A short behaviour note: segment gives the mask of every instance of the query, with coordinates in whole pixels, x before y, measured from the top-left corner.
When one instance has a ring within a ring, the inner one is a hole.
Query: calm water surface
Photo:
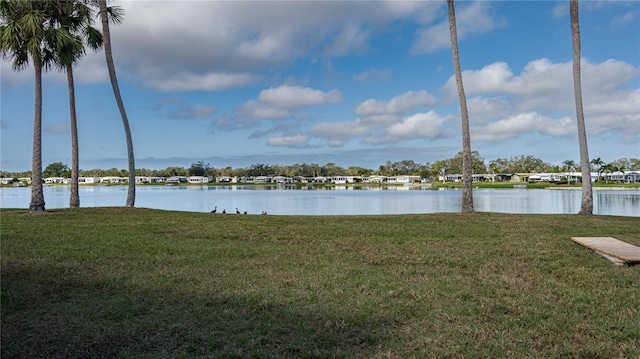
[[[291,189],[274,187],[237,186],[136,186],[136,207],[195,212],[209,212],[217,205],[219,214],[224,209],[229,213],[235,213],[236,207],[242,212],[246,211],[250,214],[259,214],[263,211],[276,215],[361,215],[460,212],[462,190],[437,190],[396,187],[355,189],[351,187],[341,187],[314,189]],[[486,212],[519,213],[577,213],[580,207],[581,190],[523,189],[473,189],[475,211]],[[630,216],[640,217],[640,190],[594,190],[594,214]],[[127,186],[80,186],[81,207],[125,206]],[[0,208],[29,208],[31,188],[0,188]],[[46,209],[69,208],[70,186],[44,186]]]

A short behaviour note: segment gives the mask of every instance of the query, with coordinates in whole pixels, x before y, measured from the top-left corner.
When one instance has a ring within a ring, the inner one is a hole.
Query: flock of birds
[[[215,206],[213,210],[211,212],[212,214],[216,214],[217,212],[217,206]],[[241,214],[241,212],[236,207],[236,214]],[[226,209],[223,209],[221,213],[223,214],[227,214]],[[261,215],[267,215],[267,213],[266,211],[262,211]],[[243,214],[248,214],[247,211],[244,211]]]

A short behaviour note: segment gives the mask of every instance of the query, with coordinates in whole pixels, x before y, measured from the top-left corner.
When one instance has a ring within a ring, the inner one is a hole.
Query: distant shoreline
[[[443,183],[423,183],[409,184],[387,183],[348,183],[344,184],[326,183],[290,183],[286,184],[272,183],[256,183],[240,182],[238,183],[211,183],[195,184],[191,183],[169,184],[162,183],[146,184],[136,184],[136,187],[150,187],[161,186],[190,187],[202,186],[211,187],[240,186],[271,187],[275,187],[291,189],[294,188],[324,188],[345,187],[356,188],[360,187],[367,188],[394,187],[408,187],[437,190],[456,189],[462,189],[462,182],[455,183],[451,182]],[[473,189],[541,189],[564,190],[582,190],[581,186],[573,186],[559,185],[552,183],[482,183],[478,182],[473,184]],[[631,183],[627,184],[616,184],[615,186],[601,185],[593,185],[592,190],[640,190],[640,183]],[[103,186],[107,187],[122,186],[127,186],[127,183],[113,184],[95,183],[97,184],[80,184],[80,187],[94,187]],[[54,184],[44,184],[43,187],[67,187],[72,185],[66,183],[58,183]],[[0,188],[12,188],[17,187],[30,188],[31,186],[0,185]]]

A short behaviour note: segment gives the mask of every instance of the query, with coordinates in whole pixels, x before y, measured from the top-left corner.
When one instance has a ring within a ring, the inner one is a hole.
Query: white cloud
[[[620,90],[612,92],[600,92],[594,95],[591,101],[583,103],[585,115],[585,121],[588,133],[594,135],[609,132],[622,134],[621,138],[626,144],[640,141],[640,89],[633,90]]]
[[[592,0],[590,1],[585,1],[584,4],[585,6],[581,7],[581,12],[583,8],[587,11],[597,11],[602,12],[602,10],[606,8],[619,7],[619,6],[624,7],[630,7],[637,6],[637,1],[623,1],[601,0]]]
[[[573,86],[573,75],[572,62],[554,63],[544,58],[530,61],[519,75],[514,74],[506,63],[498,62],[486,66],[479,70],[469,70],[463,71],[463,77],[465,92],[468,96],[481,95],[491,95],[508,98],[512,108],[525,112],[541,109],[548,111],[570,111],[575,109]],[[609,60],[596,64],[582,58],[581,66],[583,101],[587,104],[602,98],[605,94],[619,91],[626,92],[633,91],[624,89],[630,81],[640,75],[640,69],[626,63],[615,60]],[[455,79],[452,75],[442,89],[452,98],[457,96]]]
[[[551,12],[553,18],[558,19],[568,17],[569,13],[569,8],[568,3],[564,2],[563,3],[559,3],[555,6],[554,7]]]
[[[277,32],[273,33],[266,33],[258,35],[256,38],[249,38],[240,43],[236,50],[238,55],[251,59],[277,59],[283,62],[286,58],[285,54],[290,54],[293,50],[289,47],[288,43],[292,41],[288,33],[282,32]]]
[[[312,106],[326,105],[336,103],[342,101],[342,95],[340,91],[336,89],[326,92],[306,87],[287,85],[280,85],[282,86],[269,88],[261,91],[255,100],[249,100],[238,106],[229,113],[224,113],[217,119],[213,123],[215,127],[227,129],[248,128],[256,128],[261,127],[265,124],[261,120],[270,120],[271,122],[297,120],[304,117],[303,109]]]
[[[217,91],[236,87],[240,87],[251,83],[256,82],[257,78],[253,75],[245,73],[238,74],[224,73],[210,73],[201,75],[189,73],[182,73],[169,75],[162,77],[153,77],[146,81],[146,85],[159,91]]]
[[[409,91],[394,97],[389,101],[380,101],[373,99],[369,99],[363,102],[356,107],[355,113],[360,116],[393,115],[401,114],[419,107],[424,107],[436,104],[436,99],[424,90],[416,91]]]
[[[375,4],[359,1],[299,1],[191,1],[187,4],[179,1],[120,1],[113,2],[125,10],[125,19],[121,24],[112,27],[114,55],[119,73],[152,85],[152,88],[165,90],[177,85],[172,74],[179,73],[181,77],[205,77],[211,74],[244,74],[289,67],[302,58],[320,59],[362,53],[368,50],[373,36],[388,29],[399,20],[426,23],[432,21],[442,6],[441,2],[412,2],[382,1]],[[196,89],[227,88],[232,85],[217,85],[209,82],[194,85]]]
[[[517,137],[526,133],[535,132],[546,135],[556,137],[567,136],[576,134],[576,127],[575,123],[572,119],[565,117],[558,119],[553,119],[534,112],[524,113],[511,116],[494,122],[482,127],[474,127],[471,131],[472,140],[481,141],[501,141]]]
[[[242,117],[248,118],[261,119],[278,119],[288,117],[290,116],[290,110],[276,107],[253,100],[250,100],[240,105],[236,110],[236,113]]]
[[[594,91],[599,92],[606,91],[610,91],[640,76],[640,68],[624,62],[610,59],[599,64],[593,64],[583,58],[581,62],[582,74],[582,86],[591,92]]]
[[[338,122],[325,122],[314,125],[308,132],[309,135],[325,139],[328,145],[334,147],[343,146],[349,139],[361,138],[363,143],[373,144],[398,142],[403,140],[437,138],[445,137],[450,134],[442,128],[444,123],[450,116],[441,116],[433,111],[426,113],[411,113],[418,108],[436,104],[436,99],[425,91],[421,90],[416,92],[411,91],[395,96],[390,101],[382,101],[374,99],[365,100],[356,107],[355,114],[359,117],[354,120]]]
[[[370,134],[370,129],[360,120],[356,119],[356,120],[340,122],[324,122],[313,125],[308,132],[309,135],[322,138],[327,139],[329,144],[334,147],[341,146],[348,140],[352,138],[364,137]]]
[[[503,21],[496,18],[492,12],[490,2],[476,1],[467,6],[456,6],[456,24],[458,40],[463,40],[471,36],[478,36],[492,31],[497,28],[506,25]],[[448,17],[445,17],[445,19],[437,24],[419,30],[417,34],[417,39],[414,43],[410,51],[413,54],[432,53],[444,48],[450,48],[451,44]]]
[[[472,127],[472,139],[482,141],[501,141],[529,133],[534,133],[554,137],[575,135],[575,106],[572,62],[555,63],[545,58],[530,61],[519,74],[514,74],[506,63],[498,62],[485,66],[478,70],[463,71],[463,78]],[[622,140],[628,142],[637,139],[640,134],[640,89],[629,88],[629,83],[640,76],[640,69],[624,62],[612,60],[594,64],[582,58],[581,67],[581,78],[585,119],[588,135],[593,136],[607,132],[620,133]],[[457,97],[455,79],[452,75],[443,88],[450,98]]]
[[[391,70],[386,70],[373,69],[354,75],[353,77],[355,81],[367,83],[372,83],[380,81],[388,81],[391,77]]]
[[[214,91],[252,84],[257,80],[254,72],[288,67],[301,58],[323,58],[364,53],[369,49],[371,39],[379,33],[384,32],[401,20],[428,25],[440,14],[443,2],[412,2],[382,1],[373,6],[369,2],[353,1],[322,2],[308,1],[301,2],[273,1],[264,2],[190,1],[187,6],[179,1],[130,1],[116,0],[113,5],[122,7],[125,15],[123,23],[111,28],[116,66],[119,77],[134,83],[142,83],[157,91],[192,91],[197,90]],[[103,52],[95,53],[90,51],[76,69],[77,83],[108,82]],[[483,19],[488,13],[484,5],[474,5],[460,8],[460,17],[466,25],[461,26],[480,33],[494,22]],[[64,80],[64,75],[59,75],[54,80]]]
[[[309,136],[301,134],[294,134],[292,135],[274,136],[268,139],[267,143],[269,146],[280,147],[299,147],[305,144],[309,140]]]
[[[216,109],[214,105],[193,104],[189,103],[177,96],[167,96],[169,97],[164,97],[158,100],[154,106],[152,106],[152,110],[161,112],[165,116],[172,119],[182,120],[195,119],[201,119],[209,117],[215,113]]]
[[[451,46],[449,27],[449,23],[444,21],[430,27],[420,30],[417,34],[417,39],[411,48],[409,53],[416,54],[431,53]],[[462,36],[458,38],[462,41]]]
[[[613,92],[605,92],[599,93],[600,96],[594,101],[590,101],[583,104],[586,112],[596,115],[603,114],[610,114],[616,116],[623,116],[629,114],[633,114],[636,119],[640,114],[640,89],[626,91],[624,90],[620,90]],[[615,126],[615,122],[610,124]],[[636,125],[640,125],[639,121]]]
[[[512,110],[510,102],[505,97],[487,97],[475,96],[467,99],[468,112],[472,114],[470,121],[475,124],[483,124],[495,119],[504,117]]]
[[[327,146],[332,147],[343,147],[345,143],[343,140],[328,140],[327,142]]]
[[[614,17],[611,22],[613,27],[623,27],[630,23],[632,23],[639,15],[640,17],[640,12],[636,11],[630,11],[621,15]]]
[[[215,107],[206,105],[194,104],[196,105],[188,105],[182,106],[172,111],[168,115],[168,117],[181,120],[188,119],[199,119],[206,118],[212,116],[215,112]]]
[[[34,76],[32,67],[24,69],[20,71],[14,70],[11,62],[4,58],[0,58],[0,72],[3,76],[0,76],[0,80],[2,85],[0,89],[3,91],[10,88],[32,82]]]
[[[96,52],[88,50],[86,54],[78,63],[74,68],[74,81],[76,85],[85,84],[94,84],[109,81],[105,58],[102,51]],[[2,85],[2,89],[27,84],[31,85],[34,80],[34,70],[30,59],[28,66],[20,71],[14,70],[10,59],[0,58],[0,69]],[[43,83],[50,82],[67,85],[67,78],[65,72],[57,69],[55,67],[48,71],[43,72]]]
[[[386,0],[375,4],[380,4],[382,14],[389,14],[392,18],[405,17],[415,18],[417,22],[425,24],[432,22],[435,17],[436,17],[443,6],[443,2],[435,1],[423,2],[425,1],[408,1]]]
[[[501,62],[496,62],[486,66],[479,70],[465,70],[462,74],[465,93],[469,95],[476,94],[485,94],[489,93],[502,92],[506,90],[505,86],[511,81],[513,81],[513,75],[507,63]],[[444,88],[451,94],[457,96],[457,90],[455,77],[451,75]]]
[[[448,132],[444,130],[442,126],[446,120],[451,118],[448,116],[440,116],[432,110],[427,113],[417,113],[405,118],[400,122],[391,125],[385,129],[382,133],[374,142],[393,142],[402,140],[422,138],[439,138],[448,136]]]
[[[108,82],[110,81],[104,52],[101,50],[97,52],[88,50],[85,56],[78,63],[74,68],[74,82],[78,84],[94,84]],[[66,83],[66,77],[64,74],[60,74],[61,80],[57,82],[62,82]]]
[[[342,31],[333,38],[331,43],[327,44],[324,49],[327,54],[334,56],[336,56],[354,53],[363,53],[367,48],[367,42],[369,39],[372,31],[361,26],[351,23],[343,28]]]
[[[328,92],[325,92],[307,87],[285,85],[279,87],[262,90],[257,99],[260,103],[278,108],[291,109],[301,107],[334,103],[338,102],[342,100],[342,96],[341,92],[335,89]]]

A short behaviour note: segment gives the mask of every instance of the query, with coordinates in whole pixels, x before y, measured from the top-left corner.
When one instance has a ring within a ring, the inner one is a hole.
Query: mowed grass
[[[640,218],[603,216],[552,215],[517,215],[492,213],[373,216],[295,216],[219,215],[125,208],[60,209],[36,215],[24,210],[1,210],[1,358],[485,358],[489,357],[606,358],[640,358],[640,267],[616,266],[590,250],[570,241],[571,236],[611,236],[640,246]]]

